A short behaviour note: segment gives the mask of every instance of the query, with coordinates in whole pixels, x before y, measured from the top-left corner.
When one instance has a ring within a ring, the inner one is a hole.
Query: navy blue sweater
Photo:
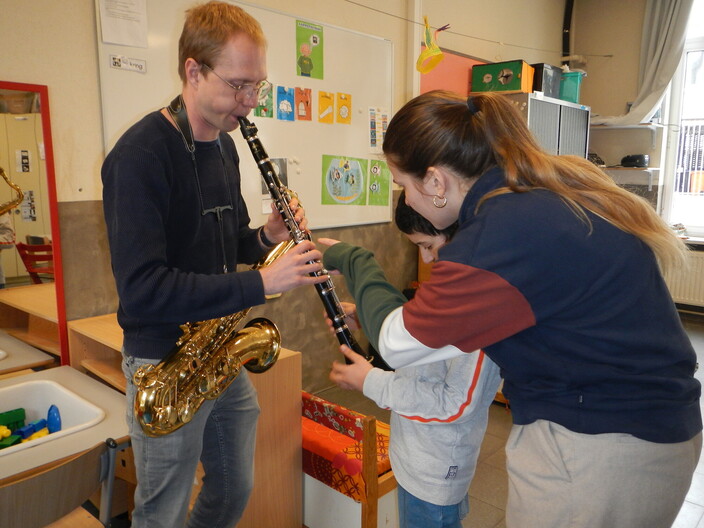
[[[505,382],[503,391],[510,401],[514,424],[528,424],[540,419],[554,421],[575,432],[591,434],[621,432],[654,442],[678,442],[690,439],[702,429],[699,382],[693,377],[696,357],[652,252],[643,242],[590,213],[591,229],[555,194],[545,190],[504,194],[486,200],[476,213],[477,202],[490,191],[503,185],[503,173],[496,168],[481,177],[466,196],[459,216],[460,228],[449,244],[442,248],[429,280],[423,283],[412,300],[404,304],[389,292],[383,277],[359,275],[366,256],[342,243],[325,251],[324,266],[342,271],[355,298],[362,326],[385,360],[395,368],[451,357],[453,353],[483,349],[501,368]]]
[[[240,191],[239,159],[232,138],[224,132],[216,142],[196,142],[197,179],[193,162],[180,134],[160,112],[153,112],[131,127],[121,138],[106,158],[102,170],[104,210],[113,268],[119,299],[118,320],[124,331],[124,347],[127,354],[139,357],[161,359],[170,352],[181,333],[179,324],[224,316],[264,302],[264,291],[261,276],[256,270],[224,274],[224,265],[232,272],[238,263],[255,263],[265,252],[258,242],[257,231],[249,227],[250,219]],[[222,222],[212,213],[202,214],[205,209],[233,206],[222,211]]]

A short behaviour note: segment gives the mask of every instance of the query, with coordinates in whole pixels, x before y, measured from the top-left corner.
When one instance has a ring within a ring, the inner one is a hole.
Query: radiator
[[[676,270],[665,275],[665,279],[675,303],[704,307],[704,251],[691,251],[688,256],[688,266]]]

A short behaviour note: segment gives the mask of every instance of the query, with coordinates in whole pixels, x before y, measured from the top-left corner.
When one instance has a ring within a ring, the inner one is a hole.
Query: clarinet
[[[257,135],[258,130],[256,126],[244,117],[238,117],[241,132],[249,147],[271,196],[296,245],[306,240],[312,240],[310,233],[300,229],[295,219],[294,213],[289,206],[291,195],[289,189],[282,184],[262,144]],[[373,358],[364,351],[355,339],[345,322],[346,315],[336,294],[333,281],[329,278],[324,282],[315,284],[317,292],[325,308],[327,315],[333,323],[333,327],[338,340],[341,345],[346,345],[355,352],[361,355],[370,362]],[[319,271],[310,273],[310,276],[328,275],[328,271],[323,268]]]

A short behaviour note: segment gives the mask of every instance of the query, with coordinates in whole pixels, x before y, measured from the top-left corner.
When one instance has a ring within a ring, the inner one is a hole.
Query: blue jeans
[[[202,462],[204,470],[203,484],[187,524],[188,528],[223,528],[235,526],[242,515],[252,490],[256,424],[260,412],[256,392],[244,369],[221,396],[214,400],[205,400],[190,422],[169,434],[158,437],[147,437],[134,416],[133,405],[136,390],[131,377],[142,364],[159,362],[123,355],[122,369],[127,379],[127,419],[134,457],[138,484],[135,493],[135,507],[132,513],[132,528],[176,528],[185,526],[198,461]]]
[[[462,521],[469,512],[469,498],[467,494],[463,500],[454,505],[442,506],[426,502],[412,495],[401,486],[397,484],[397,493],[399,516],[399,528],[462,528]]]

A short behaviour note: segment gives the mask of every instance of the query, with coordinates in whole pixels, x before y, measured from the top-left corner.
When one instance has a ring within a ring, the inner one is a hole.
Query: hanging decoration
[[[449,29],[451,25],[447,24],[439,28],[434,32],[431,31],[427,16],[424,16],[424,23],[425,27],[424,34],[425,47],[420,54],[416,63],[416,69],[422,74],[428,73],[436,67],[444,58],[442,51],[437,43],[437,35],[442,31]]]

